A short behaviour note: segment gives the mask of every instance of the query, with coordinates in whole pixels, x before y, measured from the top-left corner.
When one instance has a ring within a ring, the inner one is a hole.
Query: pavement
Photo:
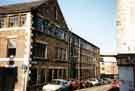
[[[110,83],[109,85],[104,85],[92,87],[83,89],[78,90],[80,91],[108,91],[111,87]]]

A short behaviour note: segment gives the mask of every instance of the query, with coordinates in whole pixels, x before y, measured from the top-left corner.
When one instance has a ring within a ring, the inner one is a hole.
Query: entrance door
[[[52,79],[52,69],[49,69],[48,81],[49,83]]]
[[[0,91],[14,91],[15,84],[17,81],[17,68],[0,68]]]

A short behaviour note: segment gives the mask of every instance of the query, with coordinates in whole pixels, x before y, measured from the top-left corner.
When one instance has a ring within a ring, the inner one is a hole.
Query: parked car
[[[113,79],[109,78],[104,78],[105,85],[106,84],[112,83]]]
[[[99,85],[99,81],[96,79],[92,79],[94,80],[88,80],[88,83],[91,85],[89,86],[94,86]]]
[[[69,90],[68,81],[67,80],[59,79],[53,79],[50,83],[44,86],[43,85],[42,91],[69,91],[68,88]]]
[[[80,86],[80,81],[76,80],[70,80],[68,84],[70,88],[70,90],[75,90],[79,88]]]
[[[103,79],[99,79],[98,82],[99,80],[99,85],[101,85],[105,84]]]

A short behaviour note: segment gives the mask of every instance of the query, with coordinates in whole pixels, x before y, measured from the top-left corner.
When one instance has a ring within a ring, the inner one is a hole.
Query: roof
[[[80,39],[86,43],[87,43],[92,46],[100,50],[100,48],[92,43],[91,43],[78,35],[75,33],[71,31],[70,32],[70,33],[76,36]]]
[[[103,54],[99,56],[103,57],[116,57],[116,55],[114,54]]]
[[[0,6],[0,14],[14,13],[17,12],[24,12],[29,11],[33,8],[35,8],[39,6],[45,2],[49,0],[38,0],[40,1],[35,1],[27,2],[23,3],[13,4],[8,5]]]

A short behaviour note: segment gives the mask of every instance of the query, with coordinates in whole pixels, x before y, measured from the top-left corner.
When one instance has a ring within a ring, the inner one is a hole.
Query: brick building
[[[99,48],[83,39],[70,31],[67,26],[61,11],[57,2],[57,0],[39,0],[41,1],[36,1],[18,4],[3,6],[0,7],[0,63],[0,74],[2,74],[0,78],[0,91],[7,91],[7,89],[16,89],[16,91],[24,91],[28,90],[28,91],[32,90],[32,91],[36,90],[46,82],[50,81],[55,78],[68,79],[74,78],[79,79],[87,79],[93,77],[97,77],[99,74],[99,67],[98,69],[99,61]],[[13,82],[12,85],[8,81]]]
[[[100,52],[99,48],[85,40],[74,33],[72,32],[70,32],[69,37],[70,35],[69,45],[70,43],[69,48],[69,61],[70,65],[69,66],[71,69],[70,73],[69,71],[69,76],[72,78],[79,79],[79,80],[83,79],[83,80],[87,79],[96,78],[100,76],[99,64],[100,54],[99,56]]]

